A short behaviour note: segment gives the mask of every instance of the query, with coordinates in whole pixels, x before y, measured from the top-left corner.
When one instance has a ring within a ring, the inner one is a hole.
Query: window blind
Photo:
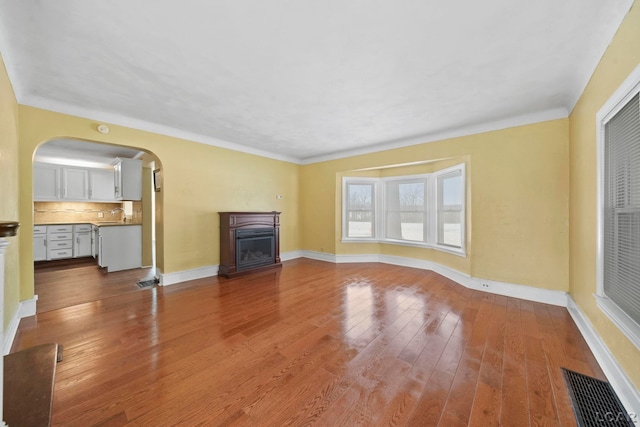
[[[604,161],[604,229],[603,266],[604,279],[603,283],[604,293],[638,324],[640,324],[640,94],[636,94],[628,103],[605,124]]]

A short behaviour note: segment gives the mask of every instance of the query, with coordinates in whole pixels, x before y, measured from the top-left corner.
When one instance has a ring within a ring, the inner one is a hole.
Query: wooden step
[[[4,397],[3,402],[4,420],[10,426],[50,426],[51,418],[56,364],[58,360],[58,344],[45,344],[23,350],[4,356]]]

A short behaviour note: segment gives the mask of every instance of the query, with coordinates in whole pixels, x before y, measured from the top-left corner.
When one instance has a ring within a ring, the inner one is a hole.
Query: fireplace
[[[279,254],[279,212],[220,212],[220,260],[219,275],[229,278],[241,274],[281,267],[281,262]]]
[[[254,229],[240,229],[236,231],[236,265],[238,271],[275,263],[274,251],[275,247],[274,241],[275,235],[273,228],[258,228]]]

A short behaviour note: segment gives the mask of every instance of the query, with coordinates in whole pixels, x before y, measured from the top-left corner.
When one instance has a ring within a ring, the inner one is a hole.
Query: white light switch
[[[278,195],[275,197],[279,200],[283,199],[283,196],[282,195]]]

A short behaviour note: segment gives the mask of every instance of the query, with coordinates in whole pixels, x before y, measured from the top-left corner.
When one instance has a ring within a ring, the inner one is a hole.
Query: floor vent
[[[151,287],[155,285],[159,282],[157,278],[153,278],[155,279],[146,280],[137,282],[137,286],[140,288],[142,288]]]
[[[633,422],[626,411],[609,383],[569,370],[562,368],[563,373],[572,402],[575,415],[579,427],[628,426],[634,426]]]

